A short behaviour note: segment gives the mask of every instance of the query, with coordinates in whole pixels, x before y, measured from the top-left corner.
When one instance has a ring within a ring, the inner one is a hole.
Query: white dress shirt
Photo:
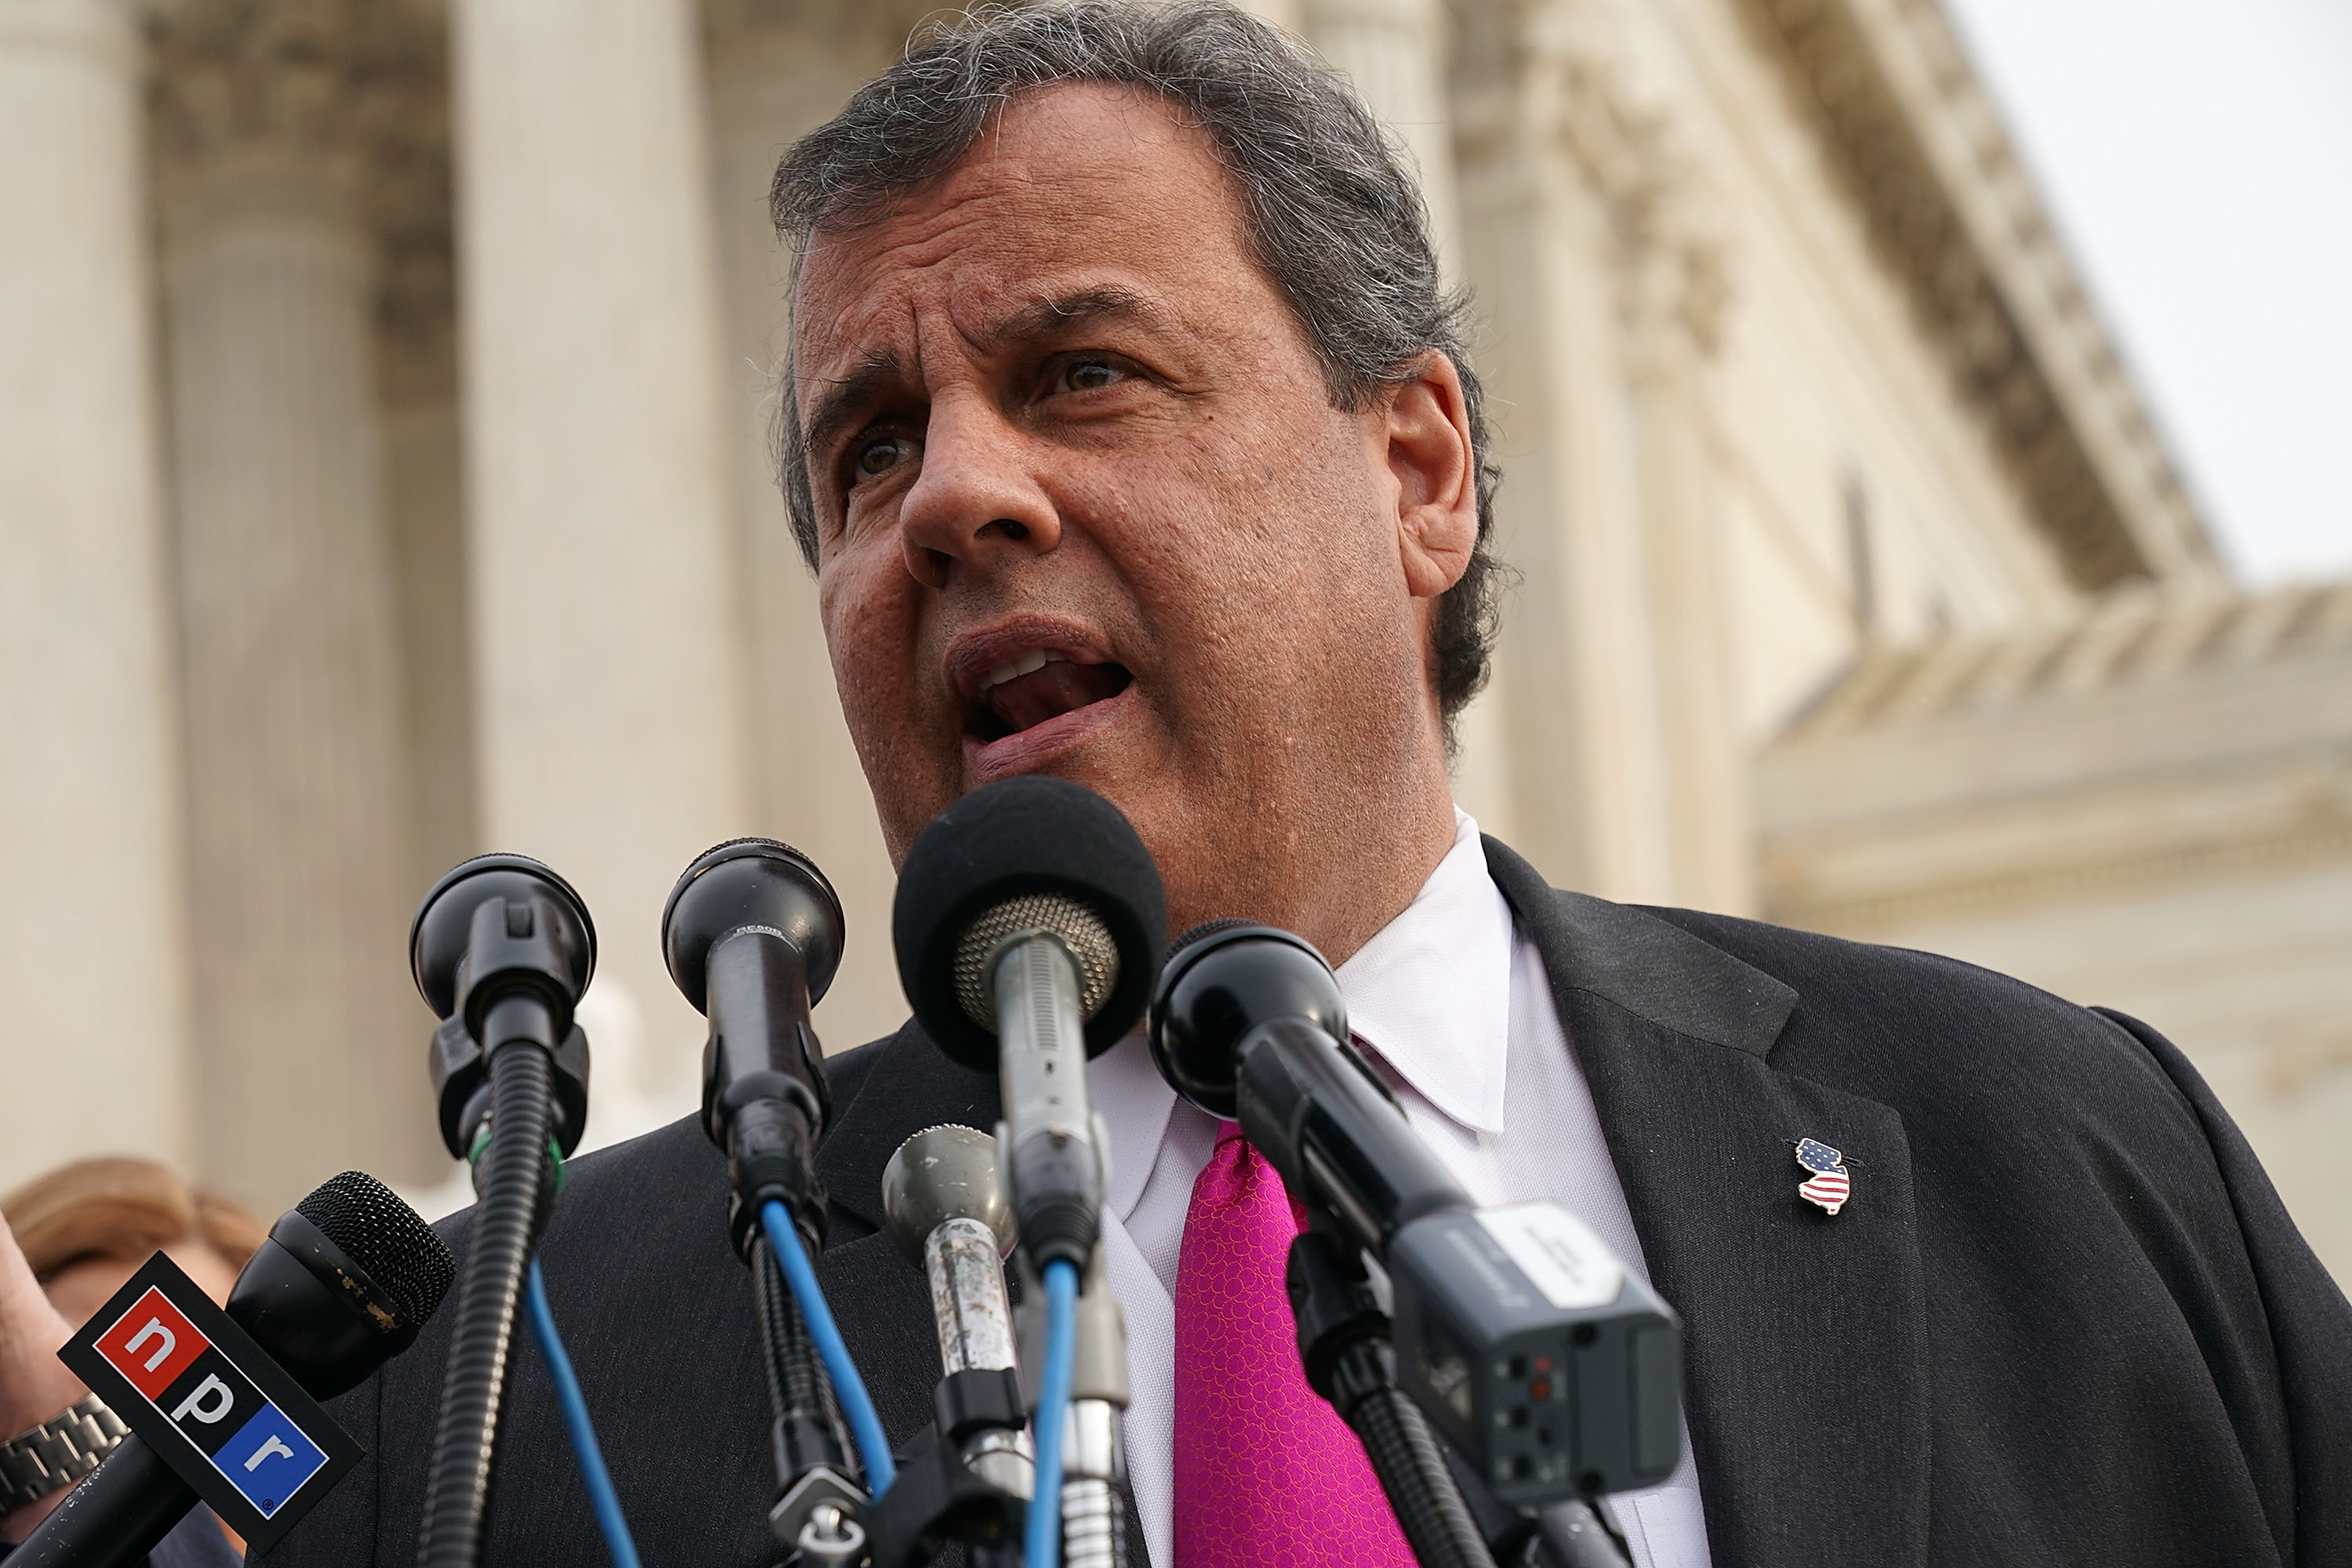
[[[1538,949],[1515,929],[1509,906],[1489,876],[1475,821],[1456,809],[1456,842],[1409,907],[1338,970],[1352,1027],[1395,1087],[1413,1129],[1482,1205],[1549,1199],[1575,1211],[1646,1282],[1646,1268],[1580,1067],[1568,1041]],[[1150,1563],[1171,1568],[1174,1301],[1181,1234],[1194,1180],[1214,1147],[1215,1121],[1173,1096],[1137,1035],[1089,1064],[1089,1090],[1111,1133],[1112,1168],[1101,1234],[1108,1279],[1126,1312],[1132,1401],[1125,1419],[1126,1458]],[[1710,1568],[1706,1528],[1685,1433],[1683,1461],[1664,1484],[1613,1500],[1637,1568]]]

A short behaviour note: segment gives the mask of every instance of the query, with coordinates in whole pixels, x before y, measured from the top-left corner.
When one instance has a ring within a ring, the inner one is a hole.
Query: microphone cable
[[[538,1259],[531,1259],[527,1279],[527,1307],[533,1335],[555,1389],[563,1421],[583,1479],[599,1528],[615,1568],[640,1568],[638,1555],[622,1511],[573,1367],[559,1335]]]
[[[761,1205],[760,1219],[770,1247],[782,1271],[794,1302],[813,1341],[859,1453],[871,1497],[877,1498],[888,1489],[897,1475],[889,1447],[872,1400],[841,1336],[788,1212],[781,1200],[769,1199]]]
[[[1046,1305],[1046,1330],[1037,1410],[1034,1416],[1035,1483],[1024,1530],[1024,1568],[1055,1568],[1059,1557],[1060,1506],[1063,1482],[1064,1431],[1069,1409],[1075,1362],[1077,1279],[1076,1267],[1065,1258],[1047,1263],[1043,1275]]]

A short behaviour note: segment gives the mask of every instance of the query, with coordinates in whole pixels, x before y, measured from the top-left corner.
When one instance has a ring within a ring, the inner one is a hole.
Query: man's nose
[[[919,475],[905,495],[900,510],[900,537],[908,572],[928,586],[943,589],[960,574],[982,574],[1055,550],[1062,530],[1056,510],[1029,466],[1030,447],[1015,426],[981,398],[935,401],[927,426]]]

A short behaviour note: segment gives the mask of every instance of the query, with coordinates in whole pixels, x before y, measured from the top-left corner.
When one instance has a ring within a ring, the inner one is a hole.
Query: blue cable
[[[1077,1275],[1075,1265],[1066,1259],[1049,1263],[1043,1275],[1046,1299],[1046,1332],[1038,1404],[1034,1416],[1035,1484],[1026,1520],[1024,1568],[1054,1568],[1059,1560],[1059,1517],[1062,1484],[1064,1429],[1069,1407],[1074,1371]]]
[[[762,1227],[824,1365],[863,1461],[872,1497],[878,1499],[895,1481],[895,1467],[886,1436],[868,1393],[841,1337],[793,1223],[781,1201],[771,1199],[761,1205]]]
[[[533,1334],[556,1391],[563,1419],[602,1533],[615,1568],[639,1568],[639,1560],[602,1455],[577,1377],[559,1336],[538,1260],[531,1260],[527,1283],[527,1305]]]

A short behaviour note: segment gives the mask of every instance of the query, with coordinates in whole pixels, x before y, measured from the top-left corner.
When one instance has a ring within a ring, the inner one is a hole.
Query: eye
[[[1114,365],[1103,360],[1078,360],[1066,366],[1061,379],[1065,387],[1072,391],[1087,391],[1108,387],[1123,378],[1123,373]]]
[[[885,436],[867,440],[856,447],[852,454],[853,482],[880,476],[897,467],[910,455],[911,443],[901,436]]]

